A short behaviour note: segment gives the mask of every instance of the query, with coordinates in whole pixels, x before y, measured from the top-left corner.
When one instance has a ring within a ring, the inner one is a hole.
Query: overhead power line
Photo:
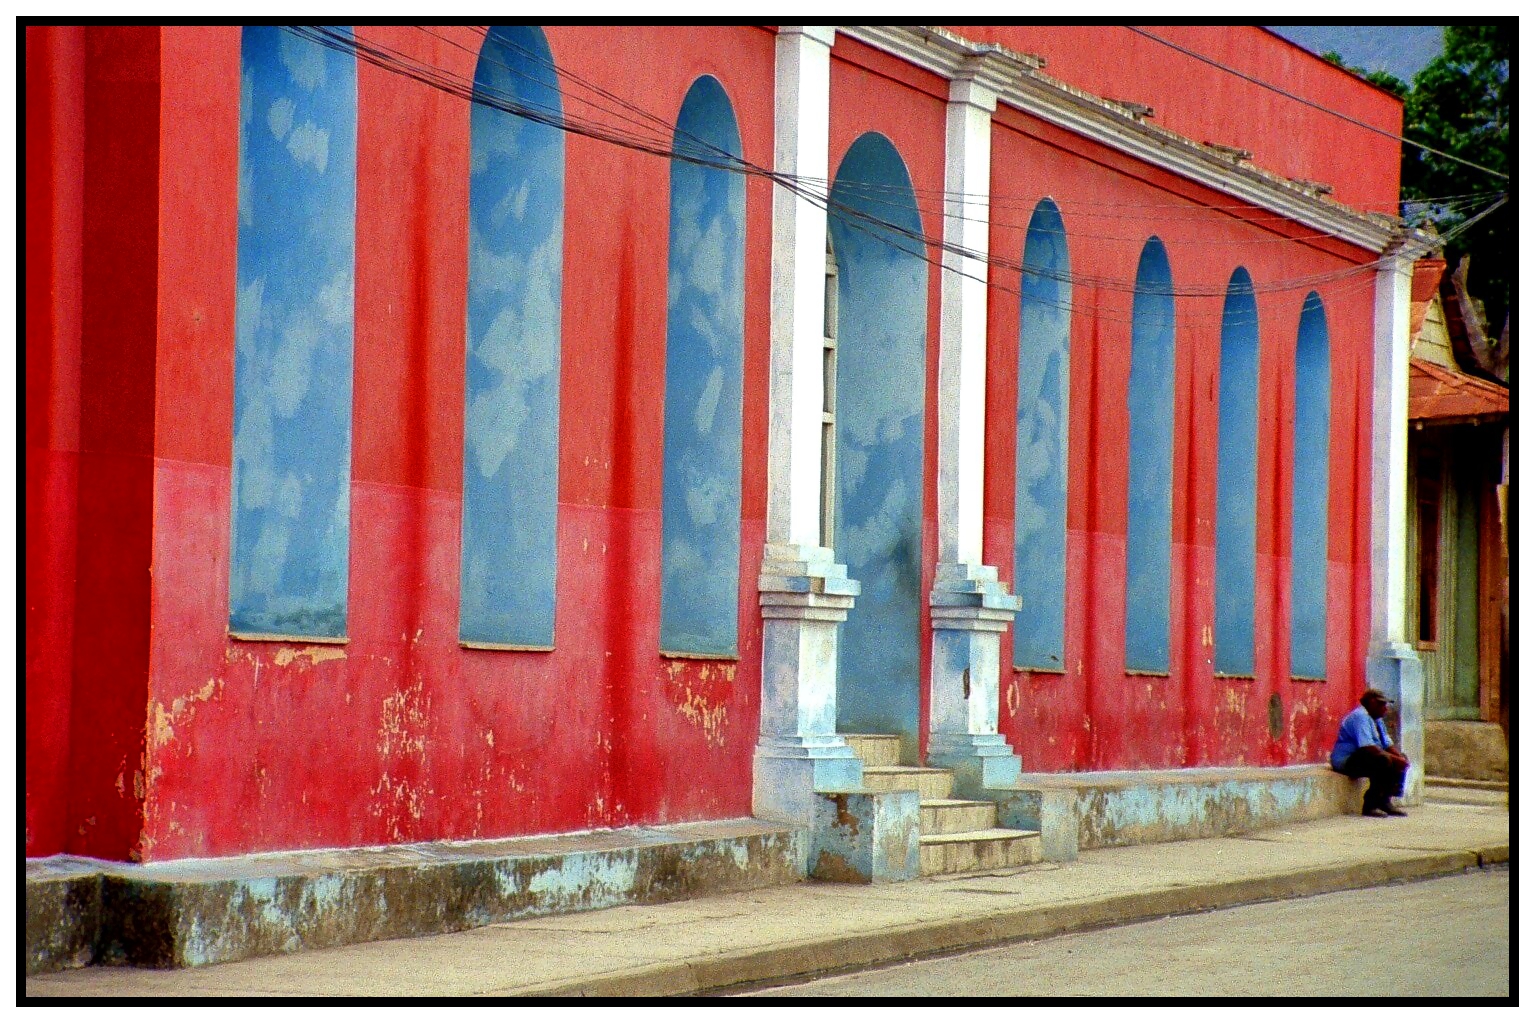
[[[508,41],[498,41],[518,50],[572,85],[601,96],[602,102],[575,95],[562,95],[642,129],[637,132],[575,117],[558,108],[532,103],[518,95],[509,96],[381,43],[357,41],[351,34],[314,26],[289,26],[289,31],[332,49],[347,52],[370,64],[461,98],[564,131],[631,149],[723,170],[766,178],[821,208],[856,230],[877,235],[895,248],[948,271],[988,283],[993,288],[1022,296],[1022,290],[946,264],[927,253],[930,248],[1021,275],[1027,271],[1023,263],[989,254],[983,254],[876,217],[836,200],[828,191],[801,179],[765,168],[697,139],[699,153],[677,148],[675,136],[691,136],[653,114]],[[1252,289],[1256,293],[1314,289],[1371,273],[1386,261],[1378,260],[1295,279],[1267,282]],[[1033,276],[1063,281],[1077,287],[1126,293],[1147,292],[1140,282],[1082,274],[1041,272],[1030,267]],[[1228,289],[1224,284],[1166,289],[1161,293],[1186,298],[1224,298]],[[484,55],[518,76],[548,88],[550,83]],[[1489,212],[1491,208],[1452,229],[1459,234]],[[1453,235],[1449,232],[1433,244],[1441,244]],[[895,242],[897,238],[914,245],[915,249]],[[608,103],[617,104],[623,112],[611,110]],[[449,41],[433,31],[427,34]]]

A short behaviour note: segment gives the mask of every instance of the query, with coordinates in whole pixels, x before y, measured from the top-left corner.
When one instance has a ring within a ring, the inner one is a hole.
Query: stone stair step
[[[953,773],[946,769],[905,766],[865,766],[863,784],[866,789],[885,792],[901,790],[917,790],[921,799],[944,799],[950,796],[953,783]]]
[[[861,759],[866,767],[898,766],[901,753],[901,741],[899,736],[892,734],[843,734],[843,738]]]
[[[919,841],[920,873],[926,876],[1025,866],[1043,860],[1039,832],[994,828],[962,833],[921,837]]]
[[[1496,791],[1507,792],[1510,784],[1506,781],[1474,779],[1463,779],[1434,776],[1425,776],[1425,786],[1449,788]]]
[[[1428,802],[1485,806],[1500,806],[1509,804],[1509,795],[1507,789],[1498,789],[1445,786],[1430,784],[1424,787],[1424,798]]]
[[[942,835],[992,829],[998,827],[996,803],[948,798],[950,799],[924,799],[920,805],[920,836]]]

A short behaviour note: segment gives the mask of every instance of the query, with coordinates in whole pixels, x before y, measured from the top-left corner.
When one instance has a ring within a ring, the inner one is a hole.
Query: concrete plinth
[[[820,794],[817,799],[814,824],[809,837],[809,875],[819,879],[838,882],[875,883],[906,881],[918,877],[920,862],[919,844],[920,800],[917,791],[860,791]]]
[[[1422,663],[1411,646],[1398,642],[1389,642],[1378,647],[1367,660],[1367,679],[1370,686],[1381,691],[1394,703],[1395,721],[1389,721],[1395,742],[1409,760],[1410,766],[1404,782],[1403,803],[1410,805],[1422,805],[1425,770],[1424,759],[1424,692]]]
[[[764,635],[760,736],[753,763],[753,811],[758,817],[789,822],[808,828],[813,824],[818,791],[860,789],[862,782],[862,762],[836,731],[837,625],[845,620],[860,589],[827,549],[811,545],[766,544],[759,585]]]
[[[138,865],[60,858],[28,864],[26,961],[29,973],[95,963],[167,968],[205,965],[270,954],[457,931],[530,917],[638,903],[654,903],[791,883],[804,879],[807,831],[747,818],[658,828],[639,828],[512,840],[434,843],[392,847],[271,854]]]
[[[1047,860],[1070,860],[1077,850],[1225,836],[1340,814],[1359,815],[1365,781],[1348,779],[1321,764],[1270,768],[1230,767],[1152,771],[1022,774],[1012,786],[988,792],[986,798],[998,801],[1000,821],[1008,827],[1040,830]],[[1075,825],[1075,842],[1069,837]]]
[[[1007,787],[990,790],[988,796],[996,802],[998,823],[1006,828],[1039,832],[1043,858],[1052,862],[1071,862],[1078,858],[1080,833],[1076,789],[1071,787],[1056,788],[1037,784],[1026,787],[1016,782]]]
[[[101,919],[101,862],[65,856],[28,860],[26,867],[26,973],[30,974],[84,966],[92,963]]]
[[[982,798],[982,791],[1009,785],[1019,773],[1020,761],[998,731],[1000,633],[1010,624],[1021,603],[998,579],[995,567],[962,563],[940,563],[930,601],[934,634],[931,668],[930,734],[926,763],[954,771],[954,792],[968,798]]]

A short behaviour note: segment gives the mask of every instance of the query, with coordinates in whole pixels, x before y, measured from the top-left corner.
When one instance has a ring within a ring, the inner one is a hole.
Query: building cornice
[[[1000,102],[1107,147],[1373,253],[1383,253],[1406,240],[1402,224],[1394,217],[1361,211],[1314,193],[1302,184],[1246,164],[1231,154],[1138,119],[1136,112],[1120,104],[1090,94],[1043,74],[1044,60],[994,44],[979,44],[937,27],[905,26],[839,26],[837,32],[950,80],[974,73],[978,57],[986,56],[985,86],[996,91]]]

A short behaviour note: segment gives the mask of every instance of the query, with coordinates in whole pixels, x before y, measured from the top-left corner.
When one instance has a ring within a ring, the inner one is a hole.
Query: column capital
[[[949,102],[972,105],[988,112],[995,111],[1000,94],[1024,73],[1025,66],[1002,49],[985,48],[964,58],[950,83]]]
[[[788,26],[780,26],[776,29],[779,36],[792,36],[797,35],[830,48],[834,43],[836,32],[835,26],[817,25],[798,26],[794,25]]]

